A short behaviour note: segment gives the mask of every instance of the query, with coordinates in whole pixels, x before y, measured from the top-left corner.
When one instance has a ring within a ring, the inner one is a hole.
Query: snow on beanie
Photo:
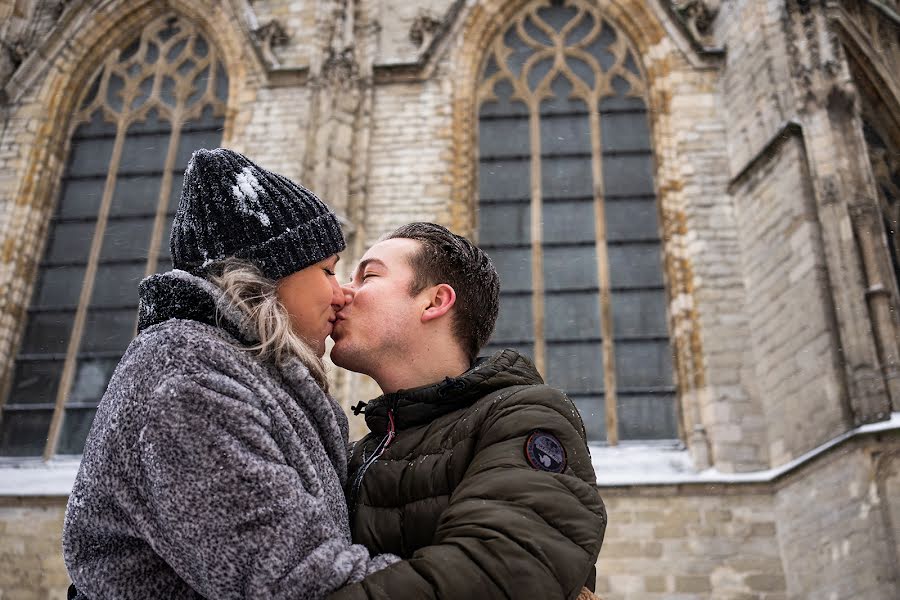
[[[325,204],[310,191],[282,176],[261,168],[239,153],[222,148],[211,150],[201,149],[193,153],[185,172],[182,194],[173,224],[170,244],[174,267],[200,276],[212,262],[231,257],[247,260],[259,268],[265,276],[276,280],[289,275],[343,250],[346,244],[338,220]]]

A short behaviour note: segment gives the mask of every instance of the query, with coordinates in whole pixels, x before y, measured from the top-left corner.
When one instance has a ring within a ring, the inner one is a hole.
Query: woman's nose
[[[339,285],[340,302],[339,303],[341,307],[352,302],[355,295],[355,290],[349,285]]]

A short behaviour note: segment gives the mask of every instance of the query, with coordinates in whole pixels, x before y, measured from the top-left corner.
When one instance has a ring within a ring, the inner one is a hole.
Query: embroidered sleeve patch
[[[563,446],[556,436],[541,430],[536,430],[530,434],[526,441],[525,448],[526,459],[534,469],[557,473],[563,472],[567,464],[567,456]]]

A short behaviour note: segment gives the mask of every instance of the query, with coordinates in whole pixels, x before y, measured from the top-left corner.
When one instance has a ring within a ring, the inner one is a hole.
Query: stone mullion
[[[171,119],[171,131],[157,206],[148,254],[148,261],[144,276],[148,276],[156,272],[158,264],[158,256],[162,242],[162,236],[165,226],[165,220],[169,202],[178,147],[180,142],[182,119],[182,104],[180,101],[172,112]]]
[[[50,426],[43,459],[49,460],[56,452],[63,420],[65,403],[74,378],[78,351],[80,347],[89,305],[91,298],[106,226],[114,193],[117,174],[127,130],[127,119],[120,117],[106,181],[91,245],[78,305],[67,349],[66,356],[56,398],[54,411]]]
[[[546,349],[544,329],[544,296],[545,292],[543,268],[542,194],[540,119],[539,109],[540,101],[534,96],[529,99],[529,133],[531,158],[530,171],[531,200],[530,205],[530,226],[532,294],[532,312],[534,344],[534,363],[538,371],[547,379],[548,375],[546,371]]]
[[[605,211],[605,196],[602,157],[602,137],[598,101],[591,99],[589,109],[589,118],[592,153],[592,168],[594,199],[595,232],[596,242],[595,246],[599,293],[600,324],[602,341],[601,345],[604,377],[604,397],[607,443],[611,445],[617,445],[619,440],[618,427],[617,395],[613,320],[611,294],[611,279],[608,254]]]

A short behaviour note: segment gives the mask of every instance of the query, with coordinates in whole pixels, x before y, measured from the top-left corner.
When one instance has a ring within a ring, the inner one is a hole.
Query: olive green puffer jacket
[[[374,553],[394,553],[405,559],[331,595],[331,600],[396,599],[575,599],[584,585],[593,589],[593,571],[606,527],[606,511],[597,491],[582,420],[571,401],[561,392],[544,384],[531,363],[513,350],[504,350],[457,378],[449,378],[440,383],[380,397],[366,406],[366,421],[372,433],[354,446],[347,489],[354,542],[366,545]]]

